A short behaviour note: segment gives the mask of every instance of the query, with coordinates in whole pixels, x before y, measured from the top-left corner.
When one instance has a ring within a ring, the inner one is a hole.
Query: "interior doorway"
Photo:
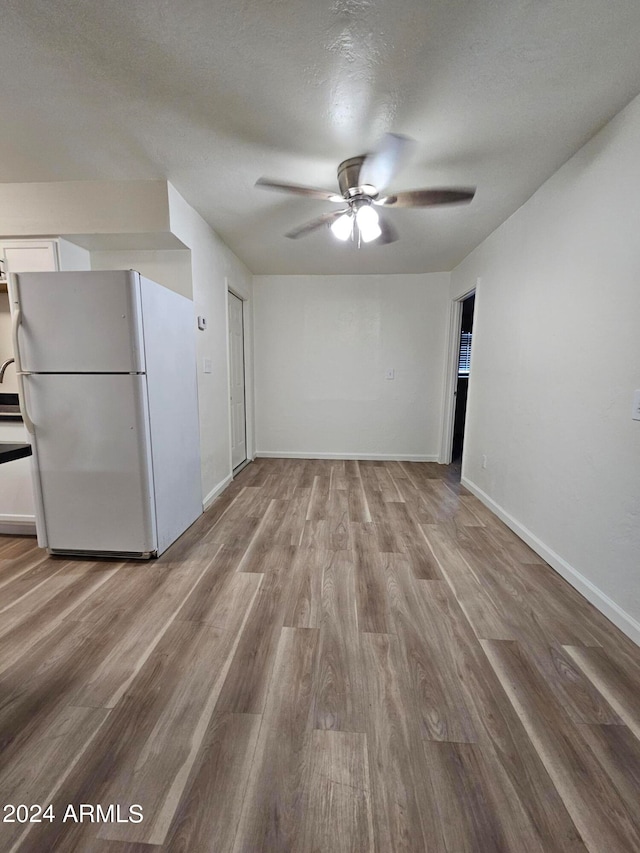
[[[231,435],[231,447],[232,467],[234,471],[245,463],[247,458],[246,427],[245,365],[244,356],[244,330],[243,301],[230,291],[228,292],[229,337],[230,385]]]
[[[457,463],[461,461],[463,449],[471,357],[475,296],[475,292],[467,296],[462,302],[461,318],[457,364],[457,376],[455,394],[455,406],[453,422],[452,455],[452,462]]]

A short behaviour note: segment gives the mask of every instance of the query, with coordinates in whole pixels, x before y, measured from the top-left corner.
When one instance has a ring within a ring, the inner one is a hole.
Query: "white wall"
[[[247,426],[247,453],[253,455],[253,424],[252,279],[250,272],[193,208],[192,208],[169,183],[170,230],[191,250],[193,293],[196,314],[205,316],[208,322],[207,331],[197,332],[198,376],[201,438],[203,494],[207,505],[231,478],[231,476],[227,291],[229,287],[245,301]],[[211,359],[212,373],[203,373],[203,362],[205,358]]]
[[[91,251],[91,269],[100,270],[132,269],[176,292],[192,299],[191,254],[188,249],[176,250],[131,250]]]
[[[439,452],[445,342],[449,296],[449,273],[417,275],[301,276],[254,276],[256,403],[256,446],[258,454],[281,455],[437,459]],[[395,380],[385,380],[385,370],[395,369]]]
[[[640,382],[640,98],[635,100],[542,186],[536,194],[452,272],[452,297],[467,292],[480,279],[476,302],[472,363],[463,466],[463,479],[524,536],[550,563],[635,639],[640,642],[640,422],[631,420],[632,392]],[[482,454],[487,455],[487,468],[481,466]]]
[[[58,247],[59,269],[67,271],[83,271],[91,269],[91,257],[89,251],[63,238],[58,238]]]
[[[73,181],[69,182],[0,184],[0,234],[9,237],[22,237],[69,234],[110,234],[168,232],[170,226],[166,181]]]

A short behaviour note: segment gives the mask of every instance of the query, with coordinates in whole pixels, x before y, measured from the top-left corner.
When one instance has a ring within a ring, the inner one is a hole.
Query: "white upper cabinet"
[[[56,240],[16,240],[14,241],[3,241],[1,245],[3,250],[5,273],[52,271],[59,270],[58,249]]]
[[[91,259],[89,251],[63,238],[0,240],[0,256],[3,261],[3,272],[5,278],[7,273],[54,271],[60,270],[69,271],[85,271],[91,269]]]

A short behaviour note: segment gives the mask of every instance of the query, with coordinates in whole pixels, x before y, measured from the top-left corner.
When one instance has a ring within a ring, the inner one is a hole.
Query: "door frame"
[[[438,462],[442,464],[450,464],[452,459],[453,437],[457,391],[458,365],[462,318],[462,303],[470,296],[477,293],[478,287],[476,285],[464,294],[451,300],[449,314],[449,329],[444,381],[442,430],[441,439],[441,447]]]
[[[229,319],[229,294],[240,300],[242,304],[242,324],[243,346],[242,350],[243,362],[242,366],[244,381],[244,414],[245,436],[245,460],[233,469],[233,434],[232,411],[230,403],[228,409],[229,451],[229,469],[232,475],[253,459],[252,444],[253,437],[250,428],[251,419],[248,410],[250,397],[247,393],[247,366],[249,362],[248,339],[247,331],[248,313],[247,308],[249,299],[236,290],[229,282],[228,278],[225,277],[226,290],[227,294],[226,305],[227,372],[227,388],[229,404],[231,397],[231,387],[232,383],[231,368],[230,328]]]

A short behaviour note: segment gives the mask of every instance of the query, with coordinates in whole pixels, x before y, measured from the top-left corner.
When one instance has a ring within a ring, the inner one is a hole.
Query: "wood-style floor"
[[[54,821],[0,824],[0,851],[114,853],[264,851],[508,853],[629,853],[640,850],[640,651],[461,486],[454,469],[423,463],[259,460],[247,467],[205,515],[160,559],[149,564],[69,561],[47,558],[30,539],[0,537],[0,804],[54,804]],[[97,806],[120,806],[120,822],[89,822]],[[143,822],[127,822],[132,803],[142,806]]]

